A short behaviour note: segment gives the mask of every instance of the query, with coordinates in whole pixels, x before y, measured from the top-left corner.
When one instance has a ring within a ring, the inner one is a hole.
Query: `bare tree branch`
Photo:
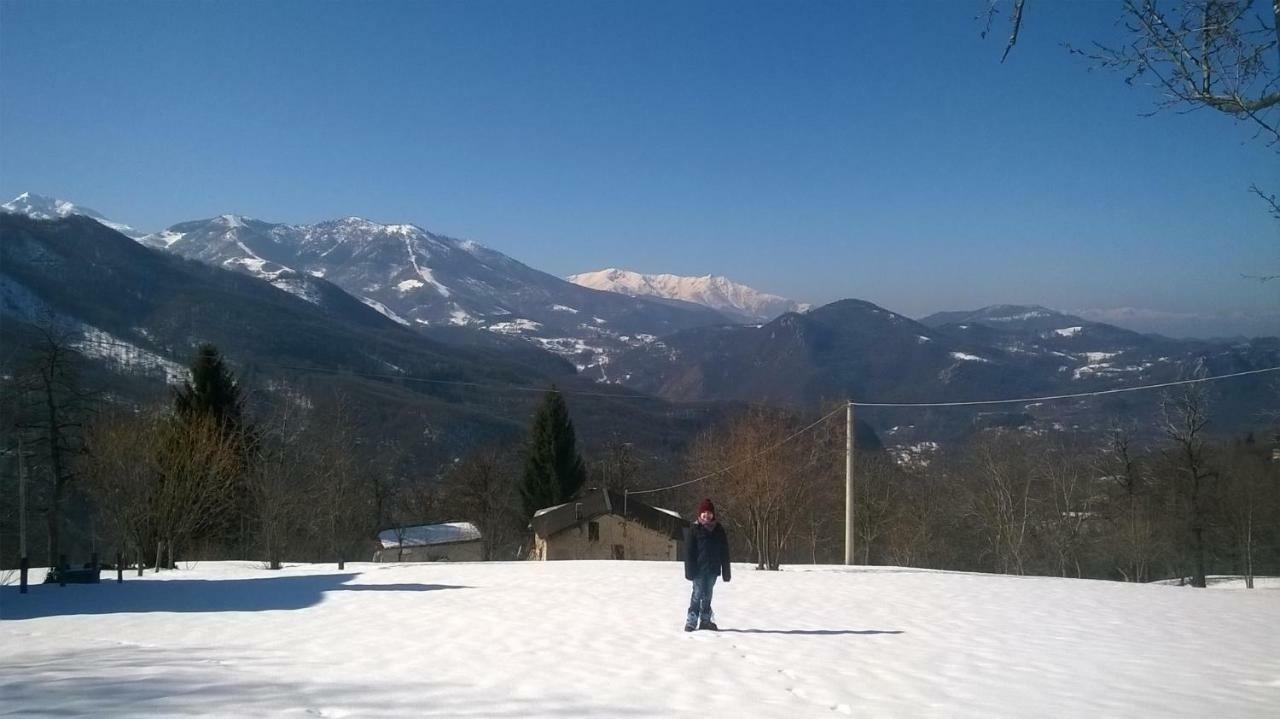
[[[1025,0],[1014,0],[1014,5],[1011,20],[1012,30],[1000,62],[1003,63],[1016,43],[1021,25]]]

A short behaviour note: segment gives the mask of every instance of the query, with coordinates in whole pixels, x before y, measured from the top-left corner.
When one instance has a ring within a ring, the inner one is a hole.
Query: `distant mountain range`
[[[620,431],[641,450],[672,451],[719,415],[721,408],[677,408],[622,387],[601,386],[578,374],[570,363],[526,343],[484,330],[463,327],[441,328],[444,338],[435,338],[394,321],[322,278],[280,270],[271,282],[149,248],[87,217],[72,215],[51,222],[0,212],[0,388],[11,379],[23,355],[47,330],[66,337],[87,360],[88,385],[108,389],[118,402],[163,401],[169,385],[186,377],[186,367],[199,344],[212,341],[255,389],[286,396],[308,407],[322,394],[341,396],[370,444],[397,440],[405,450],[406,472],[416,471],[414,461],[444,461],[481,442],[519,442],[542,388],[555,384],[568,391],[589,393],[573,403],[581,438],[594,444]]]
[[[843,300],[800,314],[786,314],[765,325],[709,328],[679,332],[619,357],[610,367],[613,381],[671,399],[750,400],[809,406],[818,401],[850,399],[879,403],[954,402],[1082,393],[1280,366],[1280,338],[1262,338],[1239,342],[1180,340],[1141,334],[1034,306],[997,306],[971,312],[936,314],[920,323],[865,301]],[[963,434],[976,420],[1040,429],[1100,429],[1116,418],[1140,416],[1149,421],[1158,408],[1159,393],[1116,395],[1100,400],[1011,404],[956,411],[933,409],[873,409],[864,413],[878,429],[912,427],[922,439]],[[1219,428],[1256,426],[1278,403],[1273,376],[1262,375],[1211,386]]]
[[[179,224],[140,239],[143,244],[185,257],[275,281],[285,271],[325,278],[400,324],[425,330],[466,326],[522,339],[567,358],[581,369],[607,363],[610,356],[679,329],[729,322],[724,315],[697,304],[654,298],[634,298],[584,288],[530,267],[482,245],[431,233],[411,224],[382,224],[353,216],[311,225],[287,225],[225,214],[214,218]]]
[[[849,299],[812,309],[715,277],[685,278],[607,270],[570,279],[622,289],[639,297],[586,287],[551,276],[478,244],[434,234],[410,224],[383,224],[352,217],[309,225],[287,225],[231,215],[184,223],[129,241],[107,228],[118,224],[69,203],[25,194],[3,207],[10,212],[63,219],[47,224],[6,214],[4,266],[0,266],[0,310],[23,326],[42,313],[62,314],[109,338],[140,366],[173,374],[198,337],[214,339],[246,357],[266,357],[276,364],[316,363],[360,373],[467,378],[502,384],[603,383],[609,391],[645,393],[674,402],[772,402],[805,406],[846,399],[895,403],[985,400],[1088,392],[1280,365],[1280,338],[1233,341],[1176,340],[1131,331],[1038,306],[999,305],[971,311],[937,313],[916,321],[865,301]],[[1075,402],[998,406],[976,411],[874,409],[862,415],[902,442],[958,436],[982,421],[1043,431],[1069,428],[1098,429],[1116,417],[1142,416],[1154,427],[1155,393]],[[1213,385],[1215,407],[1225,428],[1256,426],[1277,402],[1267,376]],[[47,257],[59,257],[69,270],[49,271]],[[232,281],[209,268],[231,269],[245,277]],[[795,308],[767,321],[759,319],[787,306]],[[734,324],[750,315],[758,323]]]
[[[658,297],[701,304],[721,312],[730,317],[745,323],[765,322],[787,312],[804,312],[811,306],[775,295],[764,293],[720,276],[687,277],[668,274],[643,274],[619,269],[609,268],[602,270],[572,275],[567,278],[570,282],[594,289],[618,293],[634,297]]]

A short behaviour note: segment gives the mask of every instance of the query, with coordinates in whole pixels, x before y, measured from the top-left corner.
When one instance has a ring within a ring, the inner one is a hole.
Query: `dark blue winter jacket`
[[[685,553],[685,579],[692,580],[697,576],[720,575],[727,583],[731,578],[731,569],[727,534],[718,521],[711,530],[698,522],[686,532]]]

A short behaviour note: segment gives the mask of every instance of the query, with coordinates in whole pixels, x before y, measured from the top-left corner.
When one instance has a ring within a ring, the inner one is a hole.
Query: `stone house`
[[[380,548],[374,553],[373,562],[478,561],[483,559],[482,537],[478,529],[470,522],[450,522],[441,524],[391,528],[380,532],[378,536]]]
[[[666,560],[683,559],[683,535],[690,524],[673,511],[657,508],[615,490],[591,490],[582,497],[571,502],[539,510],[530,522],[535,537],[529,559],[544,560],[577,559]]]

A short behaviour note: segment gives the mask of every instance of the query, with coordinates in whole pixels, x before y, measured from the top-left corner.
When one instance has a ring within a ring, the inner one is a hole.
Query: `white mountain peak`
[[[88,217],[108,227],[134,239],[142,237],[144,233],[138,231],[128,225],[111,221],[95,210],[81,206],[69,201],[28,192],[24,192],[13,199],[0,205],[0,210],[7,212],[29,216],[34,219],[49,220],[64,218],[73,215],[78,215]]]
[[[573,275],[566,278],[571,282],[586,287],[633,296],[651,296],[697,303],[754,321],[766,321],[786,312],[801,312],[808,309],[809,305],[756,290],[748,286],[736,283],[726,277],[709,274],[702,276],[682,276],[671,274],[644,274],[617,268],[608,268],[601,270]]]

